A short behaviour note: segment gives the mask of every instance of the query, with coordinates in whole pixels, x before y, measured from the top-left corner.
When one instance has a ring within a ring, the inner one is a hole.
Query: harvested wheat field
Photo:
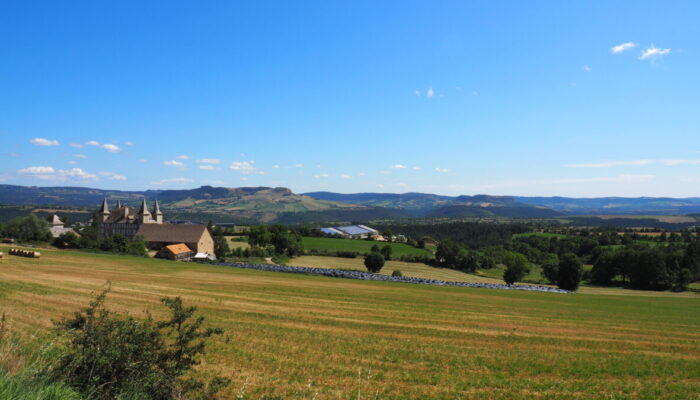
[[[0,260],[0,310],[7,313],[11,327],[23,333],[48,332],[52,320],[67,315],[88,302],[90,295],[110,280],[113,288],[107,306],[140,315],[146,310],[160,312],[159,297],[179,295],[202,310],[209,325],[225,328],[228,336],[213,343],[202,367],[203,373],[214,371],[230,376],[234,382],[229,398],[235,398],[245,386],[245,398],[257,399],[277,396],[287,399],[573,399],[677,399],[700,398],[700,296],[623,296],[596,294],[554,294],[372,282],[255,271],[140,258],[61,251],[42,251],[42,259],[33,259],[10,256]]]

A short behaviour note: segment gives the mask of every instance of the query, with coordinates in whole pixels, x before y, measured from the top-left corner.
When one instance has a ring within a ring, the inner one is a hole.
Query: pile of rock
[[[320,275],[341,278],[363,280],[386,281],[394,282],[446,286],[468,287],[497,289],[546,292],[559,293],[572,293],[565,290],[545,286],[527,285],[513,285],[486,283],[457,282],[402,276],[404,277],[377,274],[358,271],[319,268],[299,267],[265,264],[239,263],[217,263],[216,265],[256,270],[293,273]]]

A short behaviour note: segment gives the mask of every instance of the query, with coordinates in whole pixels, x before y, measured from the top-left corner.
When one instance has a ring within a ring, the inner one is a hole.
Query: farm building
[[[140,227],[149,224],[158,225],[163,224],[163,215],[156,200],[152,214],[148,209],[144,198],[138,212],[133,208],[127,206],[123,206],[118,200],[115,208],[110,211],[106,197],[101,207],[98,212],[98,231],[101,238],[108,238],[114,235],[119,234],[129,238],[133,238]]]
[[[163,246],[159,252],[157,253],[157,257],[162,258],[179,261],[189,261],[195,254],[188,246],[182,243],[164,246]]]
[[[319,229],[324,233],[332,235],[336,235],[345,238],[362,239],[376,236],[380,233],[376,230],[371,228],[364,225],[350,225],[352,226],[331,227],[327,227]]]
[[[142,237],[148,244],[149,249],[154,250],[161,250],[164,246],[183,244],[196,253],[201,253],[214,254],[214,243],[213,238],[205,225],[155,224],[145,224],[140,227],[136,234]]]
[[[65,228],[64,224],[56,214],[49,218],[49,230],[53,238],[56,238],[65,233],[73,232],[73,228]]]

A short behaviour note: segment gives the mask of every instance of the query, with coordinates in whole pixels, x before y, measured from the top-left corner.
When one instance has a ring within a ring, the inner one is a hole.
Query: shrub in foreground
[[[73,317],[56,323],[58,333],[65,341],[60,354],[54,365],[49,367],[47,373],[54,381],[62,381],[85,395],[95,399],[132,398],[163,400],[179,398],[196,399],[210,399],[227,383],[227,379],[216,377],[207,382],[194,378],[191,373],[205,350],[206,340],[215,335],[221,335],[223,331],[217,328],[202,328],[204,317],[195,315],[196,307],[186,307],[179,297],[161,299],[171,315],[166,320],[156,321],[150,315],[144,320],[111,312],[103,306],[109,288],[92,300],[88,307],[75,313]]]

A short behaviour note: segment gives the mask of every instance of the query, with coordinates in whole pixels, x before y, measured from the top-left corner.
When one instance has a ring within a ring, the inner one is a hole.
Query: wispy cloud
[[[613,54],[619,54],[624,52],[637,46],[637,44],[633,42],[627,42],[614,46],[610,49]]]
[[[400,164],[395,164],[390,167],[390,168],[395,169],[406,169],[407,167],[407,166]]]
[[[190,157],[187,155],[180,155],[175,158],[183,160],[188,160]]]
[[[126,176],[122,175],[112,172],[100,172],[99,175],[103,176],[108,177],[113,180],[121,181],[125,181],[127,180]]]
[[[431,86],[426,93],[426,97],[431,98],[433,97],[435,93],[432,86]]]
[[[76,158],[84,159],[88,158],[88,156],[83,154],[73,154],[72,156]]]
[[[128,146],[133,146],[134,144],[134,143],[130,141],[127,141],[123,143]]]
[[[77,143],[71,143],[70,146],[76,148],[83,148],[84,146],[83,144]]]
[[[199,165],[198,168],[202,170],[214,170],[217,168],[212,165]]]
[[[411,168],[416,171],[421,170],[421,167],[415,166]]]
[[[658,165],[670,166],[683,165],[700,165],[700,160],[674,159],[642,159],[640,160],[628,160],[610,161],[594,163],[574,164],[569,164],[565,166],[568,168],[607,168],[625,166],[635,166]]]
[[[421,91],[419,90],[415,90],[415,92],[414,92],[417,97],[420,97],[421,95]]]
[[[164,179],[160,180],[151,182],[152,185],[159,186],[175,183],[185,183],[192,182],[193,180],[189,178],[179,177],[177,178]]]
[[[449,169],[441,168],[436,166],[435,171],[441,173],[446,173],[450,171]]]
[[[233,161],[229,167],[232,170],[239,172],[243,174],[263,174],[260,170],[254,166],[255,161]]]
[[[639,59],[642,60],[653,60],[659,57],[670,53],[671,49],[667,48],[665,49],[661,49],[656,47],[652,44],[649,48],[646,49],[640,54]]]
[[[222,161],[220,159],[212,158],[203,158],[205,159],[200,159],[196,161],[197,163],[208,164],[218,164]]]
[[[322,178],[328,178],[330,175],[326,173],[322,173],[324,174],[319,174],[312,176],[317,179]]]
[[[48,166],[34,166],[18,170],[17,173],[21,175],[30,176],[37,179],[47,180],[62,181],[70,180],[75,181],[93,181],[99,179],[96,174],[89,173],[79,168],[74,168],[67,170],[61,170],[63,169],[56,170],[52,167]]]
[[[56,140],[51,140],[43,138],[35,138],[30,140],[30,143],[37,146],[49,147],[54,146],[59,146],[60,143]]]
[[[294,165],[294,167],[299,168],[303,168],[304,166],[304,164],[298,163]]]
[[[93,146],[97,147],[100,146],[100,143],[96,141],[92,140],[85,143],[85,144],[89,146]]]
[[[341,178],[346,179],[351,179],[352,177],[351,175],[347,174],[341,174],[341,176],[340,174]]]
[[[592,71],[592,67],[588,66],[590,65],[587,65],[587,64],[582,66],[582,70],[585,72],[590,72]]]
[[[104,144],[100,147],[108,151],[113,153],[120,152],[121,150],[117,145],[113,144]]]
[[[167,166],[178,167],[183,167],[184,165],[185,164],[181,162],[176,160],[171,160],[163,162],[163,165]]]

